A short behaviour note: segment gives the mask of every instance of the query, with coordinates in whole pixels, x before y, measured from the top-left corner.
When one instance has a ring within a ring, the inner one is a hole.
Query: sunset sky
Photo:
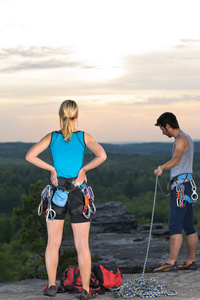
[[[0,142],[36,142],[49,132],[59,129],[58,111],[60,103],[66,99],[73,99],[78,103],[80,112],[78,127],[90,133],[100,142],[136,142],[169,141],[154,124],[161,113],[170,111],[176,114],[182,130],[190,134],[193,139],[200,139],[200,35],[199,0],[12,0],[0,0]]]

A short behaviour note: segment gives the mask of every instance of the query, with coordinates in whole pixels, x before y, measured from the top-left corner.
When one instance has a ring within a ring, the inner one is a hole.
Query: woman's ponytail
[[[78,117],[78,107],[75,101],[71,100],[65,100],[60,106],[59,113],[60,121],[61,131],[64,137],[65,141],[70,141],[73,130],[71,122],[72,121],[76,118]]]

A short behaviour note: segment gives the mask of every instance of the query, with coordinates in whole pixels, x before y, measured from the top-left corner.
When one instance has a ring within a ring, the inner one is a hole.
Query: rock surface
[[[91,232],[94,233],[100,233],[104,232],[108,233],[111,232],[126,233],[130,233],[132,230],[137,228],[138,224],[137,220],[134,215],[131,215],[124,204],[120,202],[116,201],[113,201],[105,203],[96,205],[97,211],[96,209],[96,214],[92,216],[92,221]]]
[[[147,253],[147,248],[149,241],[149,236],[150,224],[143,224],[137,227],[137,220],[126,208],[121,202],[112,201],[104,204],[97,205],[97,212],[93,217],[90,236],[90,247],[92,256],[98,255],[99,259],[98,263],[115,263],[124,274],[141,273],[143,270],[145,260]],[[168,228],[163,227],[161,223],[153,224],[147,263],[145,269],[146,272],[152,272],[152,270],[160,265],[167,260],[169,247],[169,232]],[[185,242],[184,241],[178,259],[178,263],[182,263],[186,258],[187,247]],[[61,249],[70,246],[74,246],[73,238],[68,239],[63,241]],[[198,247],[197,256],[199,256],[200,252]]]
[[[148,241],[148,231],[147,234],[136,231],[134,233],[128,234],[105,233],[93,234],[90,235],[90,247],[92,256],[96,255],[100,256],[99,263],[115,263],[120,269],[124,274],[141,273],[143,269],[147,251]],[[153,269],[159,266],[166,261],[168,257],[169,241],[164,238],[151,238],[150,244],[146,268],[145,267],[146,272],[152,272]],[[178,259],[178,263],[182,263],[186,259],[187,247],[186,242],[183,243]],[[63,242],[63,247],[68,246],[73,246],[74,244],[73,239],[69,239]],[[200,250],[198,246],[197,254],[197,258],[196,263],[200,268],[199,256],[200,258]]]
[[[104,204],[97,207],[97,213],[94,217],[90,237],[90,246],[92,255],[97,255],[101,258],[98,263],[115,263],[120,269],[123,275],[123,280],[137,278],[141,278],[145,260],[149,238],[149,232],[150,224],[144,224],[137,227],[137,221],[135,217],[130,214],[120,202],[111,202],[108,204]],[[169,232],[167,228],[163,228],[162,224],[153,224],[152,236],[150,241],[150,245],[146,268],[146,272],[143,279],[149,279],[153,278],[157,280],[159,284],[165,284],[169,290],[175,290],[177,293],[176,300],[200,300],[200,288],[199,281],[200,275],[200,251],[198,246],[196,263],[198,267],[198,271],[182,271],[163,273],[151,273],[154,268],[162,264],[167,259],[168,255],[169,242],[168,240]],[[48,282],[45,280],[33,279],[14,282],[10,282],[0,283],[0,299],[11,300],[45,300],[50,298],[43,295],[44,286]],[[65,293],[56,295],[56,299],[79,299],[78,294],[73,294]],[[185,260],[187,251],[186,242],[183,243],[178,260],[178,264]],[[106,292],[106,294],[97,296],[99,300],[104,300],[115,299],[113,292]],[[73,239],[71,238],[62,242],[62,248],[68,247],[74,245]],[[161,300],[167,299],[167,296],[162,296],[158,298]],[[57,284],[59,287],[59,280]]]
[[[160,284],[164,284],[168,290],[173,290],[177,292],[177,294],[174,299],[179,300],[200,300],[200,284],[199,286],[200,271],[198,270],[196,271],[183,271],[171,272],[165,273],[145,274],[143,279],[147,280],[153,278]],[[45,280],[33,279],[31,280],[25,280],[16,282],[12,282],[0,283],[0,300],[35,300],[33,299],[42,300],[52,299],[51,298],[43,295],[44,286],[47,282]],[[79,294],[74,294],[65,293],[63,294],[57,294],[55,299],[63,300],[68,299],[79,299]],[[96,298],[100,300],[105,300],[116,299],[113,293],[109,291],[102,295],[100,295]],[[124,274],[123,277],[124,283],[127,279],[142,278],[137,274]],[[169,296],[162,296],[158,298],[161,300],[165,300],[169,299]],[[137,300],[142,298],[136,297]],[[123,299],[121,296],[119,299]],[[57,283],[59,286],[59,281]]]

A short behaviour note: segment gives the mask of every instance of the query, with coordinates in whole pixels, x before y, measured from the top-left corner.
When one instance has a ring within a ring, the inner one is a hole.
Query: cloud
[[[55,55],[66,55],[64,56],[68,55],[73,54],[74,51],[73,48],[67,47],[62,47],[64,48],[58,47],[54,48],[48,47],[42,46],[44,47],[33,47],[35,46],[30,47],[26,47],[20,46],[21,47],[11,48],[4,48],[0,50],[0,58],[5,58],[3,59],[10,58],[13,56],[24,57],[34,58],[38,58]]]
[[[176,97],[176,96],[172,98],[162,97],[164,98],[159,97],[155,98],[157,97],[151,98],[151,97],[147,99],[148,100],[140,104],[145,104],[158,105],[156,104],[168,105],[172,103],[180,103],[180,104],[184,102],[193,101],[200,102],[200,95],[193,96],[191,95],[183,95],[180,97]]]
[[[102,69],[94,65],[81,60],[81,57],[75,59],[75,49],[66,47],[59,47],[55,48],[47,47],[20,47],[18,48],[5,48],[0,51],[0,60],[1,64],[0,71],[3,74],[1,84],[1,99],[17,98],[22,99],[34,97],[60,97],[66,95],[101,101],[106,97],[106,101],[124,101],[128,100],[132,103],[150,103],[154,104],[161,102],[168,103],[186,101],[193,99],[199,101],[198,97],[200,72],[200,59],[198,47],[181,49],[177,48],[173,48],[167,51],[163,51],[130,55],[123,57],[120,68],[123,68],[123,75],[109,80],[102,76],[103,79],[94,81],[92,75],[101,73]],[[9,75],[9,82],[4,82],[4,74]],[[27,72],[25,74],[17,75],[21,71]],[[190,43],[190,39],[186,39],[185,43]],[[39,71],[36,78],[34,71]],[[112,68],[115,70],[117,66]],[[20,80],[23,76],[24,80]],[[159,96],[158,91],[161,91]]]
[[[118,79],[109,82],[110,88],[113,88],[117,90],[131,91],[138,90],[167,90],[165,89],[174,90],[199,90],[200,66],[200,60],[199,49],[183,49],[179,49],[175,48],[168,51],[164,51],[131,55],[124,57],[124,61],[125,75]]]
[[[25,71],[34,70],[50,69],[67,68],[75,68],[86,69],[95,68],[95,66],[87,64],[73,58],[74,51],[72,49],[64,47],[62,48],[38,47],[27,47],[29,48],[22,47],[17,48],[5,48],[0,51],[0,60],[4,65],[6,61],[10,65],[0,69],[0,72],[5,73],[10,72],[8,73],[15,72],[25,70]]]
[[[185,49],[195,49],[195,48],[200,46],[200,39],[195,39],[187,38],[183,38],[185,39],[180,39],[179,43],[178,44],[174,46],[174,48]]]
[[[57,60],[49,60],[45,61],[27,62],[26,62],[0,70],[3,72],[12,72],[24,70],[39,70],[45,69],[64,68],[72,68],[81,67],[81,64],[77,62],[65,62]]]

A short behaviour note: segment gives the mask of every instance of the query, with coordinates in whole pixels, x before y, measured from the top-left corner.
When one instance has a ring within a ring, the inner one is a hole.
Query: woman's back
[[[69,142],[65,141],[64,138],[63,134],[60,132],[54,131],[53,133],[52,131],[52,136],[50,146],[51,151],[54,164],[54,168],[56,169],[58,178],[59,177],[64,177],[66,178],[77,177],[79,170],[82,168],[84,159],[85,149],[84,132],[82,131],[77,131],[72,133],[71,137]]]

